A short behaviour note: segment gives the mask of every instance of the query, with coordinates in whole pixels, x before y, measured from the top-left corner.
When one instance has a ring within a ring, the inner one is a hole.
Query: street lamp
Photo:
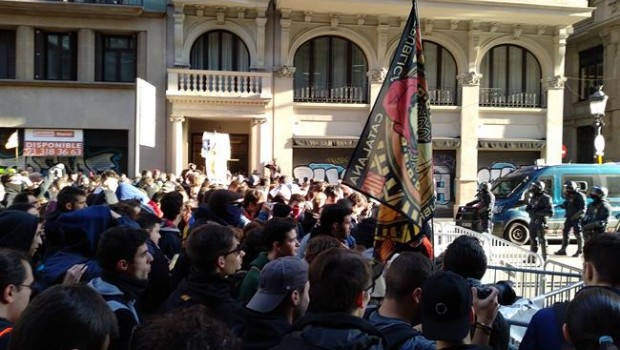
[[[589,103],[591,115],[596,119],[594,125],[596,129],[596,135],[594,141],[595,152],[595,156],[598,164],[602,164],[604,152],[605,144],[605,140],[601,132],[602,126],[605,126],[603,119],[605,115],[605,110],[608,98],[608,97],[602,90],[602,84],[596,88],[598,89],[589,97]]]

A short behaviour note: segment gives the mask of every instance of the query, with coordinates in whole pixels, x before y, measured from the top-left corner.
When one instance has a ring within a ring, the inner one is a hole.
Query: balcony
[[[540,108],[542,104],[539,94],[534,92],[516,92],[508,93],[503,90],[505,89],[497,88],[480,88],[480,98],[479,100],[480,106],[489,107],[512,108]]]
[[[436,106],[453,106],[457,104],[457,100],[456,89],[452,88],[442,88],[444,89],[429,88],[428,92],[429,98],[431,105]]]
[[[143,0],[44,0],[42,1],[59,2],[79,3],[86,4],[101,4],[116,5],[139,6],[143,6]]]
[[[214,100],[234,102],[233,99],[241,103],[256,102],[264,104],[272,98],[271,83],[272,73],[258,72],[206,71],[202,70],[180,69],[168,69],[168,86],[166,94],[169,99],[189,98],[196,99]]]
[[[367,92],[367,88],[356,86],[344,86],[333,88],[311,87],[295,88],[294,102],[317,103],[339,103],[360,104],[364,104],[368,103]]]

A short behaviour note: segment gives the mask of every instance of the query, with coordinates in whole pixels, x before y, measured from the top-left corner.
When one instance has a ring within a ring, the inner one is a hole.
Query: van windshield
[[[528,177],[526,176],[507,176],[496,180],[491,192],[495,195],[496,199],[505,199],[509,197],[514,193],[518,191],[527,181]]]

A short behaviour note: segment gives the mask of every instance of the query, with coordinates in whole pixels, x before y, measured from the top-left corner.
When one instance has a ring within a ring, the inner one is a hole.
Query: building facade
[[[620,57],[620,2],[613,0],[595,0],[589,2],[595,9],[591,17],[576,24],[567,44],[566,65],[566,74],[564,136],[564,141],[567,146],[567,160],[582,163],[593,163],[595,154],[594,139],[596,135],[596,130],[594,126],[594,119],[590,112],[588,99],[597,86],[603,85],[603,91],[609,96],[602,131],[605,140],[604,161],[618,161],[620,157],[620,138],[618,134],[620,130],[620,107],[618,99],[620,95],[620,74],[618,61]]]
[[[32,167],[36,170],[42,170],[62,161],[72,170],[97,171],[112,168],[120,172],[132,174],[142,166],[165,168],[166,112],[165,97],[166,75],[166,2],[162,0],[104,0],[28,1],[0,0],[0,145],[0,166]],[[4,149],[7,138],[17,130],[20,140],[16,158],[14,149]]]
[[[169,69],[166,94],[168,109],[168,154],[171,168],[179,171],[187,161],[200,163],[201,134],[204,130],[231,134],[232,153],[231,170],[247,173],[255,169],[261,171],[266,162],[276,157],[284,172],[299,178],[321,178],[332,182],[341,177],[379,91],[411,7],[409,0],[384,3],[359,0],[307,1],[303,0],[239,1],[233,6],[224,1],[205,3],[187,0],[174,0],[169,15],[170,50],[173,54],[174,67]],[[585,0],[520,1],[470,1],[435,0],[418,1],[432,104],[433,140],[439,214],[451,215],[455,205],[471,200],[480,181],[491,180],[518,166],[540,162],[555,164],[562,162],[566,42],[572,31],[572,25],[589,17],[592,11]]]

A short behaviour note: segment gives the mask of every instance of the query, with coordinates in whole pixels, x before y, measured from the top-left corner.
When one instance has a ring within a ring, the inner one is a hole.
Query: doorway
[[[229,134],[231,149],[231,158],[228,162],[228,169],[233,175],[238,174],[248,175],[249,163],[249,135],[245,134]],[[204,171],[204,159],[201,155],[202,141],[202,133],[191,133],[191,142],[190,161],[195,164]]]

